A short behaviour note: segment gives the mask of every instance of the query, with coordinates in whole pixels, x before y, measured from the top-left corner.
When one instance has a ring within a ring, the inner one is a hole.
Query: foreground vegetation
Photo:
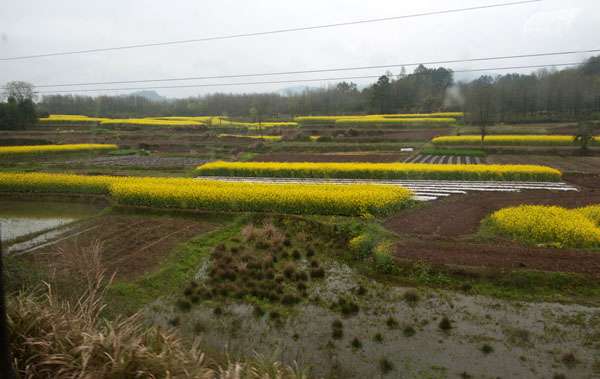
[[[360,216],[390,214],[411,203],[411,191],[398,186],[387,186],[364,184],[341,185],[329,184],[262,184],[210,181],[181,178],[124,177],[104,176],[86,176],[63,174],[21,173],[2,173],[0,177],[0,191],[9,192],[52,193],[81,193],[109,195],[117,204],[140,207],[161,208],[192,209],[239,212],[275,212],[293,214],[318,214]]]
[[[561,177],[560,171],[545,166],[525,165],[459,165],[449,164],[445,165],[427,164],[393,163],[292,163],[270,162],[230,162],[216,161],[199,166],[196,170],[200,175],[213,176],[266,177],[315,178],[383,179],[438,179],[461,180],[525,180],[558,181]]]

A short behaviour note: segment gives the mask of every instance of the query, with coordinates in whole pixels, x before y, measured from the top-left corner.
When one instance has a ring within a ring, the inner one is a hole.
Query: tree
[[[390,103],[390,89],[391,89],[389,76],[384,75],[379,77],[378,81],[372,86],[371,101],[372,106],[381,114],[390,113],[389,105]]]
[[[597,129],[599,124],[596,122],[589,121],[587,122],[580,122],[578,125],[578,131],[574,141],[579,143],[582,154],[587,154],[589,150],[589,145],[594,139],[595,133]]]
[[[18,104],[26,100],[35,100],[36,96],[34,92],[34,88],[32,84],[22,81],[11,81],[4,86],[3,97],[8,99],[9,98],[14,98]]]
[[[249,113],[251,117],[253,123],[258,123],[258,130],[260,135],[262,136],[261,119],[261,114],[259,110],[254,106],[253,106],[249,109]]]
[[[483,76],[468,85],[467,86],[465,91],[466,105],[466,116],[471,124],[478,126],[480,130],[481,139],[481,143],[483,147],[485,137],[487,134],[487,128],[494,123],[495,119],[494,88],[494,79],[490,76]]]
[[[2,95],[6,99],[6,103],[0,103],[0,128],[5,129],[12,129],[23,128],[28,125],[35,124],[37,121],[36,107],[34,101],[35,96],[32,85],[25,82],[14,81],[6,84]]]

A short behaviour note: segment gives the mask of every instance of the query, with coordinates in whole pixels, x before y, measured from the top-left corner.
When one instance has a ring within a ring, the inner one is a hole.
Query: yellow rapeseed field
[[[254,135],[232,134],[218,134],[219,139],[220,138],[225,138],[229,137],[236,138],[240,138],[257,139],[271,141],[279,141],[283,138],[281,136],[269,135]]]
[[[64,145],[42,145],[20,146],[4,146],[0,147],[0,157],[5,156],[12,156],[29,155],[53,153],[65,153],[91,151],[99,151],[114,150],[118,148],[117,145],[111,144],[66,144]]]
[[[118,125],[130,125],[153,126],[170,126],[174,127],[181,126],[198,126],[205,125],[201,122],[192,120],[177,120],[171,119],[167,120],[163,119],[145,118],[140,118],[138,119],[133,118],[129,119],[111,119],[100,122],[102,126]]]
[[[107,118],[91,117],[80,115],[66,115],[52,114],[45,118],[40,118],[39,121],[42,124],[49,124],[56,123],[58,124],[63,123],[74,124],[81,123],[79,124],[91,123],[95,123],[105,121],[110,119]]]
[[[556,146],[565,145],[570,145],[574,144],[574,136],[564,135],[489,135],[484,138],[484,145],[552,145]],[[436,145],[481,145],[481,136],[477,135],[465,135],[463,136],[442,136],[433,138],[432,143]]]
[[[343,126],[362,125],[408,125],[406,126],[415,125],[448,125],[456,123],[456,119],[452,118],[402,118],[380,117],[359,117],[357,118],[343,118],[335,120],[335,125]]]
[[[200,175],[213,176],[270,177],[325,178],[372,179],[410,179],[485,180],[525,180],[558,181],[561,177],[561,172],[550,167],[531,165],[464,165],[450,164],[446,165],[409,163],[306,163],[260,162],[230,162],[216,161],[199,166],[196,170]]]
[[[429,120],[435,118],[442,118],[448,120],[445,122],[454,122],[456,118],[464,117],[463,112],[438,112],[440,113],[406,114],[385,114],[363,115],[343,115],[321,116],[299,116],[294,118],[294,121],[305,124],[326,123],[332,124],[337,122],[341,123],[345,120],[357,120],[356,123],[374,123],[375,121],[384,122],[383,119],[389,118],[392,119],[420,119]]]
[[[0,191],[8,192],[61,193],[85,193],[109,195],[117,204],[141,207],[210,210],[208,211],[263,212],[359,216],[368,215],[387,215],[409,204],[412,194],[409,190],[396,186],[389,186],[362,184],[353,185],[301,184],[261,184],[234,182],[225,182],[178,178],[122,177],[35,173],[0,173]]]
[[[594,222],[579,211],[566,209],[554,206],[543,206],[524,205],[515,207],[505,208],[495,212],[484,222],[485,226],[494,232],[527,243],[551,245],[561,247],[576,247],[581,248],[600,247],[600,229]]]
[[[577,211],[581,213],[596,224],[596,225],[600,227],[600,205],[592,205],[585,207],[576,209]]]

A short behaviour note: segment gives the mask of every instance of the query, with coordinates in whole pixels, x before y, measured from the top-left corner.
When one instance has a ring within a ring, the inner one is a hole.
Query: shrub
[[[394,246],[392,241],[387,240],[379,243],[375,246],[373,256],[375,264],[376,269],[381,272],[386,273],[392,273],[396,268],[393,256],[393,251]]]
[[[367,233],[363,233],[351,239],[348,244],[353,258],[359,260],[368,258],[371,254],[376,242],[373,236]]]
[[[442,331],[449,331],[451,328],[452,330],[452,324],[448,317],[444,316],[439,323],[438,326]]]

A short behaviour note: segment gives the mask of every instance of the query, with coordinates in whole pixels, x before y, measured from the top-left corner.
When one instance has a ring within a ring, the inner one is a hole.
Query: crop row
[[[406,126],[418,126],[422,125],[441,126],[445,126],[453,124],[456,122],[456,118],[399,118],[377,117],[362,117],[356,118],[344,118],[335,120],[335,125],[342,126],[350,126],[357,125],[355,126],[368,125],[384,125],[391,126],[395,125]]]
[[[523,180],[558,181],[561,177],[561,172],[550,167],[533,165],[467,165],[451,164],[445,165],[401,163],[305,163],[261,162],[231,162],[215,161],[200,166],[195,170],[198,174],[206,176],[266,177],[313,178],[379,179],[431,179],[454,180]]]
[[[416,114],[386,114],[364,115],[346,115],[324,116],[299,116],[294,118],[294,121],[304,124],[326,124],[343,123],[344,120],[361,120],[360,122],[365,123],[384,122],[385,119],[414,119],[424,119],[428,120],[438,118],[455,121],[456,118],[460,118],[465,115],[461,112],[442,112],[440,113]]]
[[[63,145],[42,145],[20,146],[0,146],[0,157],[43,154],[54,153],[65,153],[91,151],[101,151],[114,150],[118,148],[117,145],[111,144],[67,144]]]
[[[279,141],[283,138],[281,136],[271,135],[255,135],[233,134],[219,134],[218,137],[221,138],[232,138],[253,139],[271,141]]]
[[[541,244],[554,247],[574,247],[583,248],[600,247],[600,206],[596,205],[572,210],[554,206],[543,206],[523,205],[515,207],[505,208],[495,212],[483,222],[484,228],[494,233],[531,244]]]
[[[527,145],[532,146],[538,145],[543,146],[567,146],[572,145],[576,142],[574,136],[564,135],[487,135],[483,140],[484,145],[509,146]],[[481,145],[482,140],[480,135],[465,135],[461,136],[442,136],[433,138],[432,143],[436,145]],[[596,142],[600,142],[600,137],[595,137]]]
[[[87,176],[63,174],[29,173],[1,173],[0,178],[0,191],[9,192],[52,193],[81,193],[109,195],[117,204],[141,207],[206,210],[213,211],[257,212],[273,212],[293,214],[315,214],[357,216],[368,215],[387,215],[411,203],[412,192],[402,187],[363,184],[351,185],[319,184],[257,184],[198,180],[187,178],[147,178],[131,177]]]

